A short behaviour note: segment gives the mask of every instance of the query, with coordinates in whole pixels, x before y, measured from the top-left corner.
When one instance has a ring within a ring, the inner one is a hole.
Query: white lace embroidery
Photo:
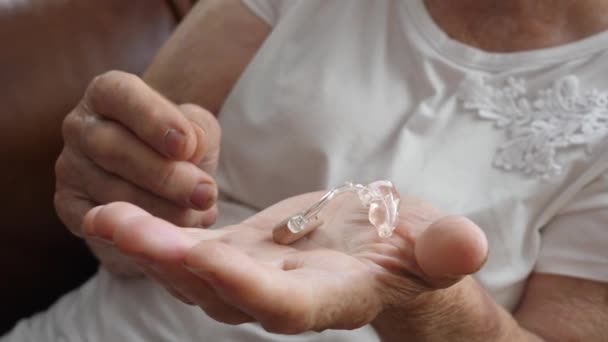
[[[494,121],[497,128],[505,129],[508,139],[500,145],[495,156],[494,165],[504,170],[516,170],[531,176],[546,178],[559,174],[562,170],[562,166],[556,156],[558,151],[577,146],[589,149],[608,134],[608,93],[595,90],[581,92],[578,77],[568,76],[555,82],[552,87],[540,90],[535,98],[528,96],[524,79],[510,78],[501,89],[488,84],[483,77],[472,78],[465,81],[461,86],[459,95],[466,109],[475,110],[480,118]]]

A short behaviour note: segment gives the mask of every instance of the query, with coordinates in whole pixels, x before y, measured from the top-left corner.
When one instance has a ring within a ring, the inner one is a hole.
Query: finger
[[[82,106],[101,116],[121,123],[127,127],[141,139],[161,154],[181,160],[187,160],[191,158],[198,144],[197,138],[190,123],[181,113],[177,107],[134,75],[118,71],[110,71],[95,78],[90,84],[86,91],[83,101]]]
[[[466,275],[471,274],[479,270],[485,262],[488,252],[488,243],[484,232],[473,222],[462,216],[448,216],[439,219],[433,223],[416,239],[414,249],[416,260],[424,274],[427,281],[432,285],[438,288],[448,287],[457,282]]]
[[[99,260],[105,268],[118,275],[131,277],[140,275],[141,273],[135,265],[122,257],[118,251],[111,245],[96,239],[92,239],[84,233],[84,226],[91,223],[85,220],[85,214],[90,210],[94,216],[96,210],[91,210],[96,204],[87,197],[72,189],[63,184],[59,184],[55,192],[54,201],[56,211],[62,221],[68,228],[73,233],[77,236],[84,238],[93,253]]]
[[[58,180],[54,196],[54,205],[57,213],[60,219],[72,233],[79,237],[83,237],[82,224],[82,220],[86,212],[87,212],[97,204],[92,201],[83,193],[75,190],[67,185],[59,181],[59,179],[71,179],[74,174],[73,169],[69,168],[64,158],[60,157],[56,163],[55,171]]]
[[[181,262],[186,251],[198,242],[179,230],[180,228],[158,218],[154,217],[140,208],[128,203],[116,202],[104,206],[100,209],[93,210],[87,214],[85,229],[88,234],[112,241],[124,253],[137,258],[147,259],[153,261]]]
[[[152,271],[158,280],[159,280],[170,290],[172,294],[176,294],[187,302],[198,306],[212,318],[223,323],[235,325],[253,321],[253,318],[232,306],[226,303],[218,297],[213,289],[205,281],[188,270],[181,265],[163,262],[153,263]]]
[[[103,207],[103,204],[98,206],[94,207],[87,212],[83,216],[83,231],[88,235],[92,235],[95,237],[99,237],[103,239],[105,243],[109,243],[109,239],[97,232],[101,229],[96,226],[96,220],[98,215],[100,211]]]
[[[177,289],[172,286],[165,278],[161,272],[157,270],[157,268],[146,262],[147,263],[138,263],[146,276],[164,287],[171,295],[184,303],[188,305],[195,305],[194,301]]]
[[[182,262],[186,251],[196,244],[201,239],[215,239],[221,237],[226,233],[220,230],[197,230],[196,238],[185,229],[174,225],[166,221],[151,215],[142,209],[129,203],[117,202],[104,206],[94,217],[93,223],[87,232],[92,235],[112,241],[121,252],[139,260],[146,260],[150,262]]]
[[[178,205],[202,210],[207,209],[213,205],[217,196],[217,188],[213,179],[205,172],[191,162],[166,159],[149,148],[139,140],[134,138],[128,130],[114,122],[104,120],[84,121],[88,128],[80,130],[80,141],[76,142],[82,149],[82,153],[107,171],[127,180],[161,197],[172,201]]]
[[[268,331],[279,333],[297,333],[309,330],[313,325],[311,313],[311,293],[303,289],[311,287],[296,286],[290,282],[285,272],[273,266],[260,264],[238,250],[220,242],[210,240],[202,241],[186,254],[186,266],[209,283],[223,300],[255,318]]]
[[[87,232],[106,239],[111,236],[119,249],[125,253],[134,257],[160,262],[177,263],[185,259],[185,254],[197,241],[191,239],[178,227],[150,215],[141,209],[130,204],[120,202],[104,206],[100,209],[92,210],[86,220],[86,228]],[[221,304],[214,306],[204,307],[213,315],[227,315],[220,319],[230,322],[239,322],[248,317],[240,315]],[[223,232],[215,231],[202,231],[197,234],[208,233],[210,238],[223,236]]]
[[[70,232],[79,237],[85,237],[82,228],[82,219],[86,212],[87,212],[96,205],[89,200],[81,197],[69,189],[59,189],[55,192],[54,199],[54,204],[57,213],[61,220],[70,231]]]
[[[71,149],[66,147],[57,163],[56,169],[58,182],[58,194],[63,188],[79,189],[81,198],[88,198],[98,204],[105,204],[118,201],[126,201],[137,205],[149,212],[180,226],[203,227],[213,224],[217,216],[217,209],[215,205],[206,211],[199,211],[176,205],[169,201],[144,190],[100,168],[87,159],[78,156]],[[76,194],[67,193],[56,200],[69,201],[68,203],[61,203],[57,201],[56,206],[60,206],[71,213],[78,209],[78,213],[73,213],[70,217],[82,218],[86,212],[96,204],[80,208],[71,204]]]
[[[199,143],[190,161],[196,164],[206,171],[210,173],[214,172],[218,161],[220,150],[221,129],[217,120],[213,114],[194,104],[183,104],[178,106],[186,118],[188,118],[193,125],[193,130],[197,135]]]

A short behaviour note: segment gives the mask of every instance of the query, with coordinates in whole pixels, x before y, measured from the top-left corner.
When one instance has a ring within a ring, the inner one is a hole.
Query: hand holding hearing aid
[[[475,224],[461,216],[446,216],[423,201],[398,195],[387,182],[364,185],[350,183],[327,192],[309,193],[284,200],[233,226],[207,230],[182,228],[155,217],[139,208],[127,203],[115,203],[93,209],[85,217],[85,229],[88,235],[113,242],[124,254],[136,256],[144,268],[175,297],[186,303],[198,306],[214,319],[229,324],[257,321],[269,332],[293,333],[334,328],[356,328],[369,323],[382,312],[413,301],[419,295],[442,290],[462,281],[483,264],[487,251],[487,242],[483,233]],[[390,206],[398,202],[398,209]],[[273,234],[279,243],[272,241]]]

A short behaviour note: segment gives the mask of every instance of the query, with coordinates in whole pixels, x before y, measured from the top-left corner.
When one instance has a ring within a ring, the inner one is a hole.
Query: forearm
[[[470,276],[459,283],[449,288],[426,293],[401,307],[387,310],[377,317],[372,324],[384,342],[401,341],[465,341],[469,342],[480,341],[542,341],[542,339],[520,327],[516,320],[505,310],[493,301],[488,295]]]
[[[175,103],[194,103],[217,115],[226,98],[242,73],[269,34],[271,29],[268,25],[254,14],[239,0],[202,0],[197,2],[183,22],[159,52],[144,74],[143,79],[151,86]]]

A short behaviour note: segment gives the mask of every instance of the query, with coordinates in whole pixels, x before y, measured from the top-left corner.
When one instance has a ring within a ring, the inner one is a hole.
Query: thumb
[[[462,277],[474,273],[480,269],[486,261],[488,250],[488,243],[484,232],[473,222],[462,216],[446,216],[432,223],[416,240],[414,249],[416,261],[424,274],[425,280],[432,286],[436,288],[446,288],[458,282]]]
[[[197,138],[197,142],[195,150],[190,156],[189,160],[200,167],[207,172],[212,174],[215,170],[219,157],[221,134],[221,129],[217,120],[213,114],[199,106],[194,104],[187,103],[179,106],[183,114],[190,122]]]

